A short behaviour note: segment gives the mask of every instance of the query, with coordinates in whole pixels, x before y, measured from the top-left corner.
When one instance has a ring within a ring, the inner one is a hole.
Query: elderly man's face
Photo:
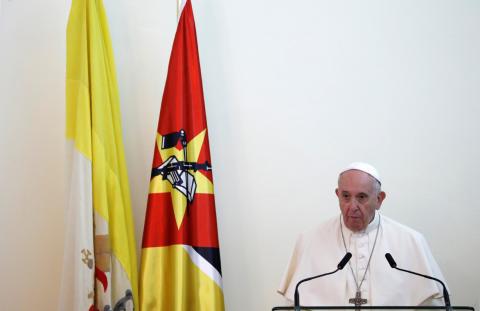
[[[374,218],[375,210],[379,209],[385,197],[385,193],[381,191],[377,181],[371,176],[364,172],[357,170],[349,170],[340,175],[338,183],[338,187],[335,192],[338,198],[341,211],[346,226],[351,230],[355,232],[364,230],[373,219]]]

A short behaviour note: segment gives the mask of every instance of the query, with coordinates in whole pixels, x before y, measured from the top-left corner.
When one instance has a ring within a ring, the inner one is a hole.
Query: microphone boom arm
[[[299,285],[305,282],[321,277],[336,273],[336,272],[340,270],[340,269],[337,268],[337,269],[331,272],[326,273],[303,279],[297,283],[296,288],[295,286],[294,301],[295,311],[299,311],[300,310],[300,306],[299,291],[298,292]]]
[[[337,266],[337,269],[331,272],[326,273],[306,278],[299,281],[296,285],[294,295],[294,303],[295,311],[300,311],[300,301],[299,292],[298,290],[300,285],[305,282],[318,278],[332,274],[336,273],[338,271],[343,269],[344,267],[348,262],[352,256],[351,252],[347,252],[345,256],[342,259]]]
[[[416,272],[403,269],[397,267],[397,265],[390,253],[386,253],[385,256],[391,268],[396,269],[400,271],[412,274],[419,276],[439,282],[442,285],[443,289],[443,296],[445,304],[446,310],[451,310],[451,305],[448,290],[447,292],[446,285],[440,279],[426,275],[422,274]]]
[[[446,285],[439,279],[429,276],[411,271],[410,271],[396,267],[393,268],[404,272],[411,273],[415,275],[427,278],[438,282],[442,285],[443,289],[443,294],[445,302],[446,307],[450,308],[451,306],[451,305],[448,292],[446,288]]]

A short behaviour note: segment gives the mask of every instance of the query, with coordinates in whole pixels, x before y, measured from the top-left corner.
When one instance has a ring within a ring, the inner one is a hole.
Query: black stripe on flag
[[[220,274],[221,276],[221,270],[220,253],[219,248],[196,247],[193,247],[198,254],[199,254],[213,266]]]

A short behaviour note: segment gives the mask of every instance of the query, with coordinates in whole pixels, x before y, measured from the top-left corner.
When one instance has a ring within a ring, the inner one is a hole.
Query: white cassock
[[[443,305],[443,289],[437,282],[396,270],[391,268],[385,258],[385,253],[391,253],[399,268],[406,269],[441,279],[445,283],[444,278],[423,236],[418,232],[382,215],[377,212],[373,220],[364,231],[355,233],[347,228],[340,216],[333,218],[311,230],[301,234],[296,243],[295,248],[280,286],[278,292],[292,302],[296,284],[301,279],[335,270],[339,262],[346,253],[341,232],[342,225],[347,250],[353,254],[349,264],[335,274],[316,279],[302,284],[299,289],[301,305],[309,306],[320,305],[332,306],[337,305],[349,305],[349,299],[354,298],[357,290],[353,273],[360,284],[366,270],[365,278],[361,287],[361,297],[368,299],[366,305],[386,306],[391,305],[411,306],[424,305]],[[368,270],[367,265],[374,243],[379,221],[380,225],[377,240]]]

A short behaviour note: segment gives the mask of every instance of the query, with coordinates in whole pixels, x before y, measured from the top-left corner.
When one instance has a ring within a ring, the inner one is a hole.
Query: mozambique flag
[[[69,153],[68,199],[66,215],[65,253],[59,309],[81,311],[133,310],[137,303],[137,271],[136,248],[127,173],[122,138],[121,119],[114,61],[107,21],[102,0],[73,0],[67,30],[66,107],[66,134]]]
[[[180,16],[171,54],[166,83],[163,96],[154,152],[150,188],[143,238],[140,283],[140,298],[142,310],[155,311],[159,310],[166,311],[220,311],[224,309],[221,271],[213,188],[212,170],[201,76],[194,19],[190,1],[187,1]]]

